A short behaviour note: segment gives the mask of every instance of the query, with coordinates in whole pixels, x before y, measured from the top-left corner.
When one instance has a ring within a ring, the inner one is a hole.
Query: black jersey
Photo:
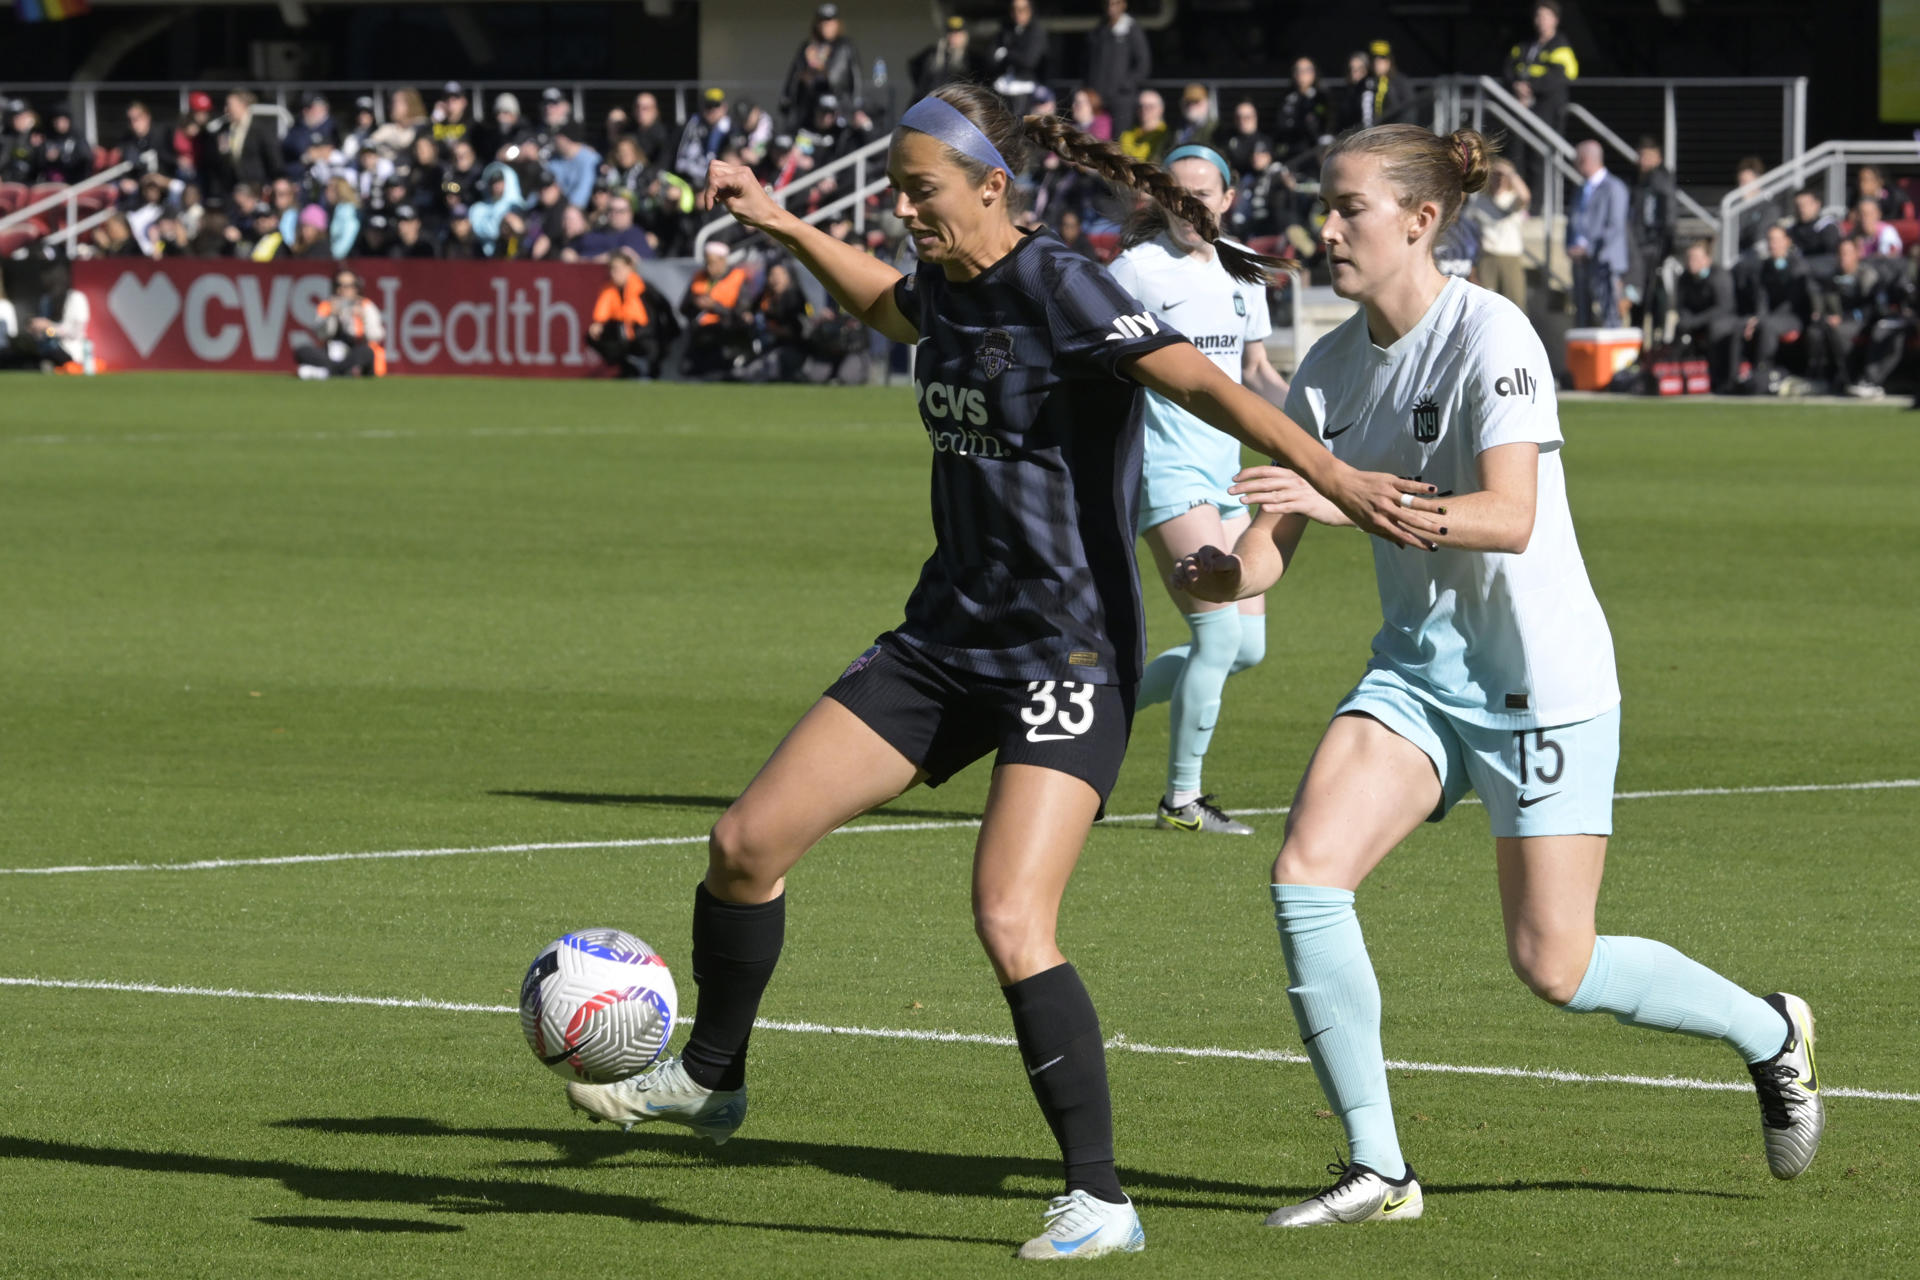
[[[939,265],[924,264],[897,284],[894,300],[920,333],[914,371],[920,416],[932,444],[932,512],[936,546],[908,603],[899,636],[948,666],[993,679],[1133,684],[1141,677],[1145,635],[1134,553],[1137,492],[1142,456],[1142,388],[1119,373],[1122,362],[1185,339],[1123,290],[1102,269],[1043,228],[971,281],[949,281]]]

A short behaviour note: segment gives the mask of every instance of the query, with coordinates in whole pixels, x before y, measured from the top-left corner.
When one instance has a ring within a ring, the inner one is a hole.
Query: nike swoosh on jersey
[[[1517,799],[1518,808],[1524,809],[1532,807],[1561,793],[1557,791],[1530,798],[1522,796]]]
[[[1164,302],[1160,305],[1162,310],[1168,310],[1182,304],[1187,299],[1178,299],[1171,301]]]
[[[1358,423],[1356,422],[1335,430],[1323,431],[1323,440],[1330,440],[1352,429]]]
[[[1052,734],[1041,734],[1037,728],[1030,728],[1026,736],[1028,741],[1037,743],[1060,740],[1070,740],[1077,735],[1064,733]]]

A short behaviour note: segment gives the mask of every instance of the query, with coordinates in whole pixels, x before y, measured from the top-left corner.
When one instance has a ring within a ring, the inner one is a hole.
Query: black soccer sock
[[[1065,963],[1002,988],[1012,1015],[1016,1036],[1032,1090],[1061,1148],[1067,1191],[1082,1190],[1111,1204],[1126,1201],[1115,1172],[1110,1098],[1101,1033],[1093,1004],[1073,965]]]
[[[730,1090],[742,1087],[749,1039],[760,1001],[777,963],[784,939],[785,895],[762,904],[736,904],[716,898],[703,883],[696,890],[692,935],[691,971],[699,990],[694,1029],[680,1056],[689,1078],[709,1089]]]

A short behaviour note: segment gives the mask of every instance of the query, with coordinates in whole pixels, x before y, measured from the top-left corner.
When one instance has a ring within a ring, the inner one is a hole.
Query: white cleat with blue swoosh
[[[746,1119],[747,1099],[745,1088],[729,1091],[707,1090],[693,1081],[686,1073],[678,1058],[669,1056],[648,1072],[609,1085],[569,1082],[565,1088],[571,1107],[586,1113],[591,1121],[614,1123],[629,1131],[635,1124],[662,1121],[685,1126],[716,1145],[724,1144]]]
[[[1113,1253],[1138,1252],[1144,1249],[1144,1232],[1132,1202],[1108,1203],[1082,1190],[1051,1199],[1045,1212],[1046,1231],[1022,1245],[1016,1256],[1027,1261],[1098,1257]]]

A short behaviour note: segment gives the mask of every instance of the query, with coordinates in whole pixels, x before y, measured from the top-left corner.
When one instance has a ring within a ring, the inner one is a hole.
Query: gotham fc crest
[[[1428,396],[1416,403],[1412,412],[1412,429],[1414,438],[1421,443],[1431,443],[1437,440],[1439,435],[1439,408],[1434,399]]]
[[[1000,329],[989,329],[983,336],[976,357],[976,368],[985,379],[992,380],[1012,365],[1013,346],[1011,336],[1007,331]]]

